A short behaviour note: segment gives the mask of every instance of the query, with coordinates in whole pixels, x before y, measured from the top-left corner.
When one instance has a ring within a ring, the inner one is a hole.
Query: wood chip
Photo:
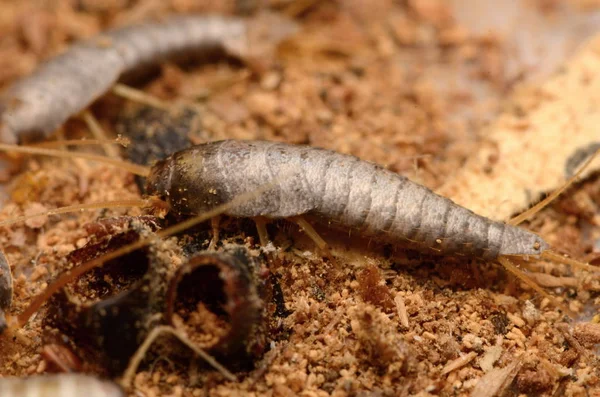
[[[579,354],[586,359],[590,358],[588,352],[571,333],[570,327],[566,323],[556,324],[556,329],[560,330],[566,340]]]
[[[509,386],[519,371],[521,364],[520,359],[515,360],[504,368],[500,369],[501,368],[494,369],[482,377],[476,385],[471,394],[471,397],[490,397],[498,395],[501,395],[505,388]]]
[[[477,355],[477,353],[475,352],[471,352],[454,360],[448,363],[442,370],[441,375],[445,375],[453,371],[466,365],[472,361]]]
[[[518,316],[513,314],[509,312],[509,313],[506,314],[508,318],[514,325],[518,327],[522,327],[526,325],[525,321]]]
[[[573,331],[573,335],[582,345],[587,346],[592,346],[600,343],[600,324],[594,323],[580,323],[575,325]]]
[[[403,297],[399,294],[397,294],[394,299],[399,317],[399,320],[402,326],[409,328],[409,320],[408,315],[404,301]]]
[[[496,345],[489,348],[482,357],[479,361],[479,364],[482,370],[487,373],[493,370],[493,367],[497,360],[501,357],[503,350],[501,345]]]

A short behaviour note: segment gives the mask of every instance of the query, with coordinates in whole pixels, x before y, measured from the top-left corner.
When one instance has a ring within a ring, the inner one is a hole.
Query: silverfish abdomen
[[[74,44],[63,54],[49,60],[36,69],[33,74],[15,82],[0,95],[0,142],[15,143],[22,139],[22,134],[28,133],[28,140],[46,136],[63,124],[68,118],[82,110],[107,91],[124,75],[136,72],[167,59],[206,53],[220,48],[233,53],[241,52],[247,44],[246,23],[240,19],[215,16],[179,16],[166,19],[163,23],[146,23],[108,31],[88,40]]]
[[[451,254],[490,259],[503,255],[538,255],[549,246],[534,233],[480,216],[465,208],[400,175],[355,157],[313,147],[271,142],[226,140],[196,146],[177,153],[154,166],[147,185],[149,194],[156,194],[166,198],[174,210],[183,214],[198,214],[272,182],[274,186],[265,193],[229,210],[226,215],[238,217],[252,217],[285,218],[300,215],[309,215],[340,227],[356,230],[360,233],[383,241],[410,246],[427,253]]]

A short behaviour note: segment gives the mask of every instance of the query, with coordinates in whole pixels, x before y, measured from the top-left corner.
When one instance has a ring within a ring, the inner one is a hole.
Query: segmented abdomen
[[[29,133],[28,139],[50,134],[71,116],[82,110],[107,91],[122,75],[179,55],[189,55],[206,54],[207,50],[218,48],[237,51],[246,45],[246,25],[241,19],[198,16],[180,16],[171,18],[162,23],[146,23],[107,32],[86,41],[74,45],[67,52],[44,63],[33,74],[13,83],[0,98],[0,140],[7,143],[15,143],[23,138],[22,134]]]
[[[70,374],[39,375],[22,378],[7,377],[0,379],[0,395],[3,397],[53,397],[57,396],[66,397],[78,397],[84,395],[88,397],[121,397],[125,396],[124,391],[116,384],[112,382],[99,379],[95,376],[69,373]]]
[[[425,252],[444,254],[455,254],[492,259],[500,254],[505,231],[517,233],[521,230],[479,216],[407,178],[355,157],[317,148],[270,142],[229,140],[201,145],[179,153],[166,163],[172,166],[170,197],[173,206],[180,212],[199,213],[221,203],[227,202],[240,195],[257,189],[273,180],[275,185],[268,192],[229,211],[228,215],[240,217],[266,216],[272,218],[283,218],[306,214],[343,228],[353,229],[358,233],[381,240],[411,246]],[[186,186],[185,191],[177,191],[178,187]]]

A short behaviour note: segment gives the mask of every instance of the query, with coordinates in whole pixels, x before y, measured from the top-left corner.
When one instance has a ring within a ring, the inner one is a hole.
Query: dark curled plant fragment
[[[223,252],[204,252],[191,257],[188,262],[179,268],[170,282],[167,302],[166,321],[178,329],[183,329],[192,341],[215,356],[225,358],[251,358],[263,352],[265,345],[265,331],[264,304],[259,291],[263,284],[260,278],[260,267],[244,246],[226,245]]]
[[[200,117],[197,111],[190,107],[184,107],[171,110],[164,110],[149,106],[137,106],[133,109],[125,112],[120,118],[117,128],[118,133],[128,137],[132,143],[125,149],[126,157],[135,164],[148,165],[167,157],[172,153],[177,152],[192,145],[188,134],[198,129],[200,124]],[[141,190],[145,189],[143,178],[137,176],[136,182]]]
[[[127,216],[103,219],[93,223],[89,223],[83,226],[92,241],[98,241],[105,237],[109,237],[116,234],[128,231],[130,224],[135,221],[148,226],[153,231],[159,229],[159,221],[154,216],[142,215],[143,216],[133,217]],[[82,250],[78,250],[79,252],[83,252]]]
[[[118,374],[123,371],[132,355],[156,321],[154,314],[163,312],[167,274],[170,265],[159,252],[158,248],[152,247],[136,251],[112,261],[82,276],[54,297],[49,306],[49,313],[45,320],[46,324],[56,329],[70,340],[71,346],[86,362],[91,361],[99,364],[110,374]],[[72,252],[67,260],[74,266],[134,242],[142,236],[149,236],[156,228],[156,224],[152,217],[124,217],[104,221],[93,224],[86,229],[97,231],[86,246]]]
[[[200,116],[194,108],[184,107],[171,110],[164,110],[149,106],[136,106],[135,108],[121,115],[117,127],[117,132],[130,138],[131,144],[127,147],[126,152],[128,159],[137,164],[146,165],[165,158],[172,154],[193,145],[187,134],[200,127]]]
[[[6,311],[10,308],[12,301],[13,289],[12,280],[12,276],[9,264],[4,253],[0,250],[0,335],[7,326],[5,315],[5,311]]]
[[[203,252],[193,254],[180,266],[171,257],[185,255],[178,245],[157,239],[157,243],[113,260],[79,277],[52,298],[44,324],[48,330],[44,336],[46,347],[61,344],[61,349],[47,349],[44,358],[60,370],[71,371],[71,366],[54,352],[70,351],[84,363],[84,369],[114,376],[121,375],[144,340],[155,327],[169,323],[186,334],[193,344],[222,359],[231,359],[228,365],[239,368],[250,364],[251,360],[263,352],[266,345],[267,324],[262,294],[268,281],[259,262],[245,246],[225,245],[222,252]],[[72,252],[67,259],[73,267],[142,239],[151,237],[158,227],[156,218],[148,216],[105,219],[88,225],[84,228],[90,233],[88,244]],[[162,354],[185,354],[179,345],[163,344],[156,350]]]

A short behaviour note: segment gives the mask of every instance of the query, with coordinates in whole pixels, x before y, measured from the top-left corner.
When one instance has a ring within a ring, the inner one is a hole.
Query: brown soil
[[[498,2],[425,0],[330,0],[200,1],[196,0],[78,1],[0,0],[0,86],[31,72],[39,62],[62,51],[73,41],[112,27],[176,12],[250,13],[264,7],[295,18],[302,30],[279,46],[259,71],[237,62],[222,61],[194,66],[163,65],[159,75],[140,88],[165,101],[190,104],[198,111],[200,125],[190,134],[193,142],[228,138],[266,139],[309,144],[349,153],[390,168],[434,189],[443,185],[482,145],[488,130],[486,126],[511,104],[511,94],[525,84],[540,84],[570,58],[579,44],[599,29],[592,18],[600,4],[594,1],[536,0],[516,2],[523,26],[535,26],[534,42],[523,46],[524,37],[506,28],[502,15],[516,23],[514,10],[501,7],[490,13],[474,6],[482,3],[494,10]],[[508,275],[499,265],[463,260],[415,260],[410,254],[328,230],[320,230],[333,247],[335,262],[323,257],[308,239],[288,224],[278,223],[269,228],[277,245],[288,249],[272,252],[264,264],[278,278],[288,316],[278,317],[278,334],[267,335],[266,353],[254,359],[253,368],[237,371],[238,381],[227,381],[217,372],[178,354],[170,358],[164,348],[141,364],[129,396],[193,396],[266,395],[281,396],[420,395],[600,395],[600,375],[598,368],[600,281],[595,275],[545,263],[532,265],[536,280],[577,315],[573,319]],[[25,159],[5,187],[6,201],[0,212],[1,220],[70,204],[140,197],[133,177],[119,170],[78,160],[69,160]],[[64,256],[87,243],[89,234],[83,226],[100,218],[142,214],[142,209],[87,211],[0,228],[0,244],[10,262],[14,280],[14,302],[9,314],[22,312],[31,299],[68,266]],[[524,226],[542,235],[557,250],[597,264],[600,253],[600,179],[592,174]],[[16,337],[0,336],[0,375],[24,376],[44,372],[50,365],[41,353],[46,339],[42,311]],[[91,109],[109,134],[115,133],[118,119],[134,105],[109,94]],[[86,124],[71,119],[62,132],[69,137],[87,136]],[[249,247],[257,239],[253,230],[241,224],[241,233]],[[202,328],[202,307],[187,329]],[[553,47],[558,37],[565,39],[551,57],[543,51]],[[210,338],[221,334],[207,327]]]

